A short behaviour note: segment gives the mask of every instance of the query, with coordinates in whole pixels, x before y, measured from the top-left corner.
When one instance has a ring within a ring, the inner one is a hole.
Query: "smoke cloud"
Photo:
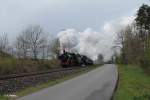
[[[88,28],[86,29],[82,32],[78,32],[77,30],[73,29],[67,29],[62,31],[58,33],[57,38],[58,36],[61,46],[62,51],[64,49],[69,52],[73,52],[82,54],[87,56],[94,60],[96,60],[98,55],[101,54],[104,56],[105,60],[109,60],[113,54],[113,50],[110,49],[115,45],[114,41],[116,40],[117,36],[117,34],[116,34],[121,28],[126,26],[132,23],[134,19],[134,16],[129,16],[131,17],[122,17],[118,19],[111,21],[105,23],[101,29],[100,32],[96,31],[95,32],[92,28]]]

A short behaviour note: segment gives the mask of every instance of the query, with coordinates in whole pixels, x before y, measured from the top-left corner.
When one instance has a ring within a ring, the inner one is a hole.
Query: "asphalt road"
[[[20,100],[110,100],[111,97],[115,87],[118,75],[117,68],[115,65],[111,64],[107,64],[105,65],[87,73],[77,77],[64,82],[40,91],[36,93],[34,93],[30,95],[17,99]]]

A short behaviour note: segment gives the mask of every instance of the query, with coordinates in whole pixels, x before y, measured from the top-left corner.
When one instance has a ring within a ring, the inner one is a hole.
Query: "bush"
[[[150,59],[144,58],[145,59],[141,60],[141,65],[140,65],[146,72],[150,73]]]
[[[6,57],[4,58],[0,57],[0,75],[5,75],[17,73],[17,74],[22,73],[27,73],[41,71],[49,70],[50,69],[60,67],[59,64],[58,60],[57,59],[45,60],[38,60],[34,61],[36,60],[26,59],[21,59],[21,60],[10,57]]]
[[[17,60],[17,73],[26,73],[38,71],[38,66],[39,66],[37,62],[37,61],[32,60],[28,59],[20,59],[22,60]]]
[[[145,53],[143,59],[141,60],[141,64],[140,65],[146,72],[150,73],[150,49],[148,48]]]
[[[16,67],[17,63],[15,59],[10,57],[11,58],[1,58],[0,56],[0,74],[6,74],[15,73],[16,71]]]
[[[37,63],[39,63],[39,70],[46,70],[54,68],[60,67],[59,64],[58,60],[56,59],[52,59],[50,60],[41,60]]]

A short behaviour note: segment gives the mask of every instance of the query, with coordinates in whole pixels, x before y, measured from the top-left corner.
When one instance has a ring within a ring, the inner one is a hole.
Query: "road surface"
[[[107,64],[100,67],[87,73],[77,77],[64,82],[40,91],[36,93],[34,93],[30,95],[17,99],[20,100],[110,100],[111,97],[115,87],[118,75],[117,68],[115,65],[111,64]]]

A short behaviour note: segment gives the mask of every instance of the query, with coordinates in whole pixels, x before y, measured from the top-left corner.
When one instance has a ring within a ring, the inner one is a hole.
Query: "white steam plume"
[[[85,29],[83,32],[78,32],[74,29],[67,29],[58,33],[58,37],[61,44],[61,48],[62,48],[70,52],[74,52],[79,53],[85,55],[86,55],[94,60],[96,60],[98,55],[101,54],[104,56],[105,60],[109,60],[113,53],[114,52],[110,49],[114,46],[114,40],[116,40],[116,36],[117,36],[116,32],[122,28],[133,22],[134,18],[133,16],[129,17],[122,17],[116,20],[108,22],[105,23],[103,27],[102,27],[100,32],[97,32],[93,30],[90,28]]]

